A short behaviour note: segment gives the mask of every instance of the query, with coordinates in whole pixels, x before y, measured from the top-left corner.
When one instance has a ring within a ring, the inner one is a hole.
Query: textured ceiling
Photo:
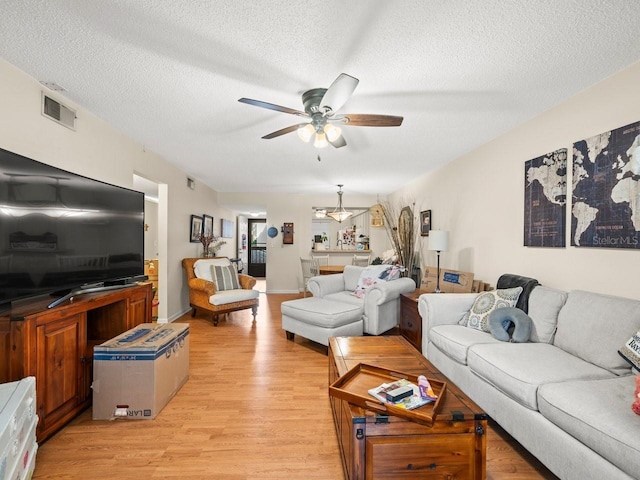
[[[63,94],[219,192],[335,193],[338,182],[350,193],[385,194],[494,138],[640,59],[640,1],[631,0],[505,0],[411,1],[199,0],[2,0],[0,8],[0,56],[40,81],[54,81],[68,90]],[[390,128],[344,127],[347,147],[318,149],[300,141],[295,133],[264,141],[261,136],[301,121],[298,117],[238,103],[242,96],[303,110],[300,94],[309,88],[328,87],[341,71],[357,77],[361,82],[341,112],[404,115],[403,126]]]

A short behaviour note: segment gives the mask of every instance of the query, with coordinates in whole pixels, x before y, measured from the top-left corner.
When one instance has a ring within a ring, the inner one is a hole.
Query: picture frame
[[[203,226],[202,233],[205,235],[213,235],[213,227],[214,217],[209,215],[203,214]]]
[[[224,238],[233,238],[233,223],[231,220],[221,219],[221,237]]]
[[[432,221],[432,211],[430,210],[420,211],[420,232],[421,236],[428,236],[431,229]]]
[[[194,215],[192,214],[190,218],[190,243],[199,243],[198,235],[202,234],[203,224],[203,217],[198,215]]]

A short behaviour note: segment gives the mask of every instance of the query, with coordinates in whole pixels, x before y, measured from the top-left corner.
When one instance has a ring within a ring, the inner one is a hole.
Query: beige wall
[[[450,251],[441,254],[441,266],[475,272],[476,276],[494,285],[501,273],[514,273],[534,277],[546,285],[567,290],[580,289],[635,298],[639,298],[640,251],[628,249],[584,248],[535,248],[523,246],[524,162],[563,147],[572,152],[572,143],[640,120],[640,63],[636,63],[623,71],[575,96],[518,128],[424,176],[393,195],[420,197],[423,209],[432,208],[434,228],[450,231]],[[426,251],[426,242],[422,245],[424,263],[435,265],[435,253]],[[570,245],[570,208],[567,208],[567,245]]]

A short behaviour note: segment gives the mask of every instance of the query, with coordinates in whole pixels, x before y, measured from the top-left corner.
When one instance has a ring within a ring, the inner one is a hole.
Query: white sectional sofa
[[[640,417],[631,410],[635,386],[634,375],[629,364],[618,354],[618,350],[640,327],[640,301],[581,291],[565,292],[539,285],[531,291],[528,301],[528,314],[532,320],[531,339],[526,343],[501,342],[488,333],[457,324],[473,304],[477,294],[424,294],[419,299],[418,307],[423,323],[422,351],[428,359],[469,396],[511,435],[562,480],[607,480],[640,478]]]

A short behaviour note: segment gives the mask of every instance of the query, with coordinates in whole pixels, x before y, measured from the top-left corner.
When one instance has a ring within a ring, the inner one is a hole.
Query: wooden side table
[[[417,289],[410,293],[401,294],[400,299],[400,324],[399,326],[400,334],[408,340],[418,351],[422,352],[421,348],[422,344],[422,320],[418,311],[418,299],[421,294],[429,292],[419,289]]]

